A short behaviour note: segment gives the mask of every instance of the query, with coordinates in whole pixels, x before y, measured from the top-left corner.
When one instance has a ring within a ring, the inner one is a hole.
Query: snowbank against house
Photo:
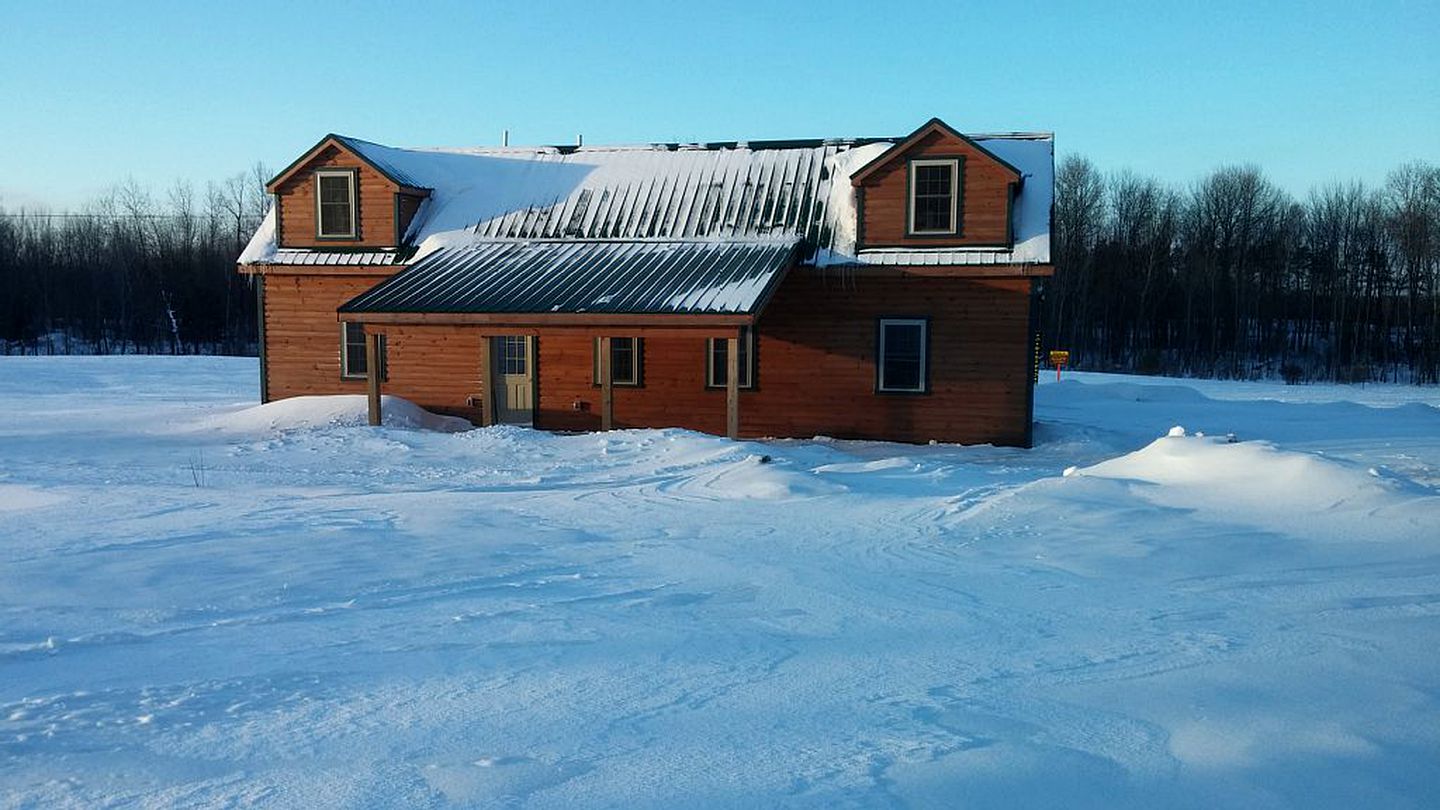
[[[259,433],[303,429],[364,426],[368,420],[367,396],[361,395],[334,395],[330,396],[305,396],[283,399],[208,418],[200,422],[200,427],[240,433]],[[415,429],[454,433],[471,429],[473,425],[464,419],[434,414],[401,397],[385,395],[382,399],[383,424],[388,427]]]

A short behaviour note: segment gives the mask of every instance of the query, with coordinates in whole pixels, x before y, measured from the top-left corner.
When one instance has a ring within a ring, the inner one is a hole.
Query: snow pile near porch
[[[1436,499],[1424,488],[1399,476],[1371,467],[1338,461],[1310,453],[1284,450],[1267,441],[1236,442],[1233,438],[1189,434],[1178,426],[1142,449],[1088,467],[1067,469],[1064,476],[1108,479],[1138,483],[1134,494],[1158,506],[1198,510],[1220,519],[1292,534],[1299,532],[1310,537],[1357,537],[1364,533],[1364,523],[1390,519],[1418,530],[1420,515],[1409,507],[1425,504],[1434,510]]]
[[[309,429],[364,426],[368,423],[368,404],[366,395],[332,395],[328,396],[302,396],[278,400],[205,419],[200,426],[239,433],[259,433]],[[381,402],[383,426],[454,433],[473,429],[471,423],[461,418],[434,414],[401,397],[384,395]]]

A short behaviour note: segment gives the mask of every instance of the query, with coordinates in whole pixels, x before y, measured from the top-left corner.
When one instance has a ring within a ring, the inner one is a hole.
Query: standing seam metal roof
[[[339,307],[341,313],[459,313],[754,314],[793,261],[799,239],[752,242],[706,241],[494,241],[439,248],[411,267]]]
[[[419,207],[402,242],[424,255],[441,243],[454,244],[459,239],[601,240],[712,239],[745,241],[784,238],[803,239],[806,261],[820,266],[898,262],[889,253],[874,253],[856,244],[857,196],[848,179],[853,172],[890,148],[898,139],[876,139],[602,147],[495,147],[440,149],[400,149],[336,135],[339,140],[399,182],[432,190]],[[920,264],[1048,263],[1053,182],[1053,139],[1047,134],[971,135],[972,140],[1023,173],[1025,179],[1013,203],[1015,245],[1009,249],[911,249],[909,258]],[[255,263],[276,250],[273,227],[259,231],[241,260]]]

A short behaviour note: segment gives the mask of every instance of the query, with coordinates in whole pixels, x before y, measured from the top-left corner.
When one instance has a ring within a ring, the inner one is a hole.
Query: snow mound
[[[368,422],[368,404],[366,395],[333,395],[329,396],[304,396],[282,399],[206,419],[202,427],[242,433],[257,433],[337,427],[365,426]],[[384,426],[456,433],[474,427],[467,420],[432,413],[401,397],[383,395],[381,401]]]
[[[1413,524],[1410,506],[1434,510],[1440,502],[1430,491],[1402,477],[1308,453],[1283,450],[1266,441],[1235,442],[1227,437],[1188,436],[1178,427],[1142,449],[1086,468],[1066,470],[1065,479],[1098,478],[1142,483],[1138,494],[1160,506],[1205,510],[1223,520],[1244,522],[1289,533],[1313,536],[1359,536],[1362,521],[1398,520],[1400,525],[1390,526],[1404,534]]]
[[[23,485],[0,484],[0,512],[10,512],[41,508],[60,503],[68,499],[64,496],[49,492],[39,488]]]

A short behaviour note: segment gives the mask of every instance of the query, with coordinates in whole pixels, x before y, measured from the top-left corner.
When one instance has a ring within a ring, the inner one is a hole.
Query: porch
[[[702,410],[724,393],[724,435],[740,436],[740,403],[753,347],[746,342],[757,319],[795,260],[797,240],[757,242],[646,241],[642,242],[482,242],[441,250],[338,308],[340,321],[365,325],[370,422],[378,425],[386,371],[406,378],[409,386],[426,384],[425,372],[385,359],[382,333],[410,334],[442,328],[458,336],[455,343],[474,348],[475,389],[464,398],[481,426],[514,420],[552,429],[612,429],[625,423],[617,419],[616,398],[674,399],[647,403],[647,414],[670,405],[685,412],[698,388]],[[669,345],[665,362],[645,364],[645,346]],[[694,413],[676,413],[675,424],[694,424]],[[694,373],[703,368],[703,384],[694,386]],[[406,363],[414,363],[420,355],[406,351]]]

